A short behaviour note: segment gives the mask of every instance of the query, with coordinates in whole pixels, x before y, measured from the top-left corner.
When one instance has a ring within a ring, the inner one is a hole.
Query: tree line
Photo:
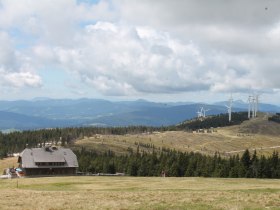
[[[263,156],[258,157],[255,150],[251,155],[248,149],[241,156],[235,155],[228,158],[223,158],[217,153],[213,156],[204,155],[199,153],[189,153],[172,150],[167,150],[159,152],[153,151],[155,152],[149,153],[136,151],[126,155],[117,156],[111,151],[100,153],[96,151],[89,151],[84,148],[75,152],[78,158],[80,172],[93,173],[109,173],[113,174],[117,172],[126,174],[132,176],[159,176],[163,174],[174,177],[212,177],[235,178],[280,178],[280,161],[278,152],[274,152],[271,156],[267,157]]]
[[[280,113],[276,113],[276,114],[268,118],[269,121],[273,121],[279,123],[280,123]]]

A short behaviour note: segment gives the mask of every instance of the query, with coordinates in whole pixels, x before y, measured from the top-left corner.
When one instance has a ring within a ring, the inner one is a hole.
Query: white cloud
[[[249,0],[245,1],[239,0],[232,1],[216,0],[209,1],[195,0],[172,0],[174,1],[166,0],[156,1],[144,0],[140,1],[136,0],[118,0],[114,2],[122,2],[117,4],[121,14],[124,19],[133,23],[148,25],[170,27],[168,28],[177,27],[183,27],[187,25],[202,26],[214,24],[227,26],[248,28],[252,29],[260,27],[266,27],[272,23],[279,21],[280,14],[279,14],[278,10],[280,2],[273,0],[269,1],[257,0]]]
[[[53,66],[57,69],[61,68],[77,78],[77,83],[84,83],[96,91],[105,95],[129,96],[134,95],[157,94],[180,94],[186,92],[204,91],[219,92],[244,92],[254,90],[280,90],[279,57],[280,44],[279,40],[280,28],[280,14],[277,9],[280,5],[279,1],[272,1],[250,0],[245,2],[240,0],[229,2],[215,0],[210,2],[189,0],[160,1],[136,0],[101,0],[94,4],[87,2],[78,2],[74,0],[61,0],[56,2],[47,0],[38,1],[32,0],[0,0],[0,69],[4,76],[0,83],[18,88],[23,86],[40,87],[45,79],[39,77],[39,68],[49,69],[51,74]]]
[[[37,75],[33,74],[30,72],[15,72],[13,73],[9,73],[5,74],[5,72],[3,77],[2,77],[4,80],[4,82],[13,87],[20,88],[25,87],[23,86],[36,87],[40,87],[42,84],[41,78]],[[3,73],[2,71],[1,73]]]
[[[30,61],[29,57],[26,56],[14,49],[12,41],[8,34],[4,32],[0,32],[0,71],[1,75],[0,82],[4,88],[21,88],[26,86],[33,87],[38,87],[42,85],[41,78],[36,74],[32,68],[29,63]]]
[[[7,69],[5,70],[9,70],[12,68],[14,68],[14,62],[16,58],[15,52],[12,46],[12,42],[8,34],[0,31],[0,47],[1,45],[0,52],[0,67]]]
[[[264,77],[261,76],[264,68],[274,58],[261,59],[255,54],[239,54],[202,48],[198,47],[194,42],[190,41],[186,43],[172,37],[169,33],[155,30],[150,27],[130,26],[126,24],[117,24],[110,22],[98,22],[93,25],[87,25],[84,30],[79,35],[78,45],[69,48],[57,47],[52,48],[45,46],[38,46],[34,48],[34,53],[42,60],[47,59],[48,62],[52,61],[60,65],[70,72],[77,72],[80,76],[81,80],[98,90],[105,95],[132,95],[144,93],[171,93],[195,91],[208,90],[216,92],[234,92],[266,89],[273,84],[275,88],[279,85],[275,81],[278,76],[273,75]],[[276,68],[278,63],[273,62]]]
[[[132,95],[138,92],[157,93],[167,93],[205,89],[209,86],[209,82],[200,78],[201,76],[196,69],[204,66],[204,59],[200,54],[199,49],[192,43],[184,44],[177,40],[170,37],[168,33],[159,32],[151,28],[145,27],[136,27],[106,22],[98,22],[94,25],[89,25],[85,27],[85,31],[80,34],[80,38],[79,45],[74,48],[51,48],[39,46],[34,48],[34,52],[39,58],[44,59],[52,58],[60,63],[66,69],[77,72],[81,75],[81,79],[100,91],[107,95]]]

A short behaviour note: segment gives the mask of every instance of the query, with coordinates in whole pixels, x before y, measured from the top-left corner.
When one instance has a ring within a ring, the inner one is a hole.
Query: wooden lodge
[[[72,175],[76,174],[78,166],[78,162],[76,156],[71,149],[66,148],[48,147],[44,147],[42,148],[30,148],[32,149],[27,148],[22,151],[19,156],[18,160],[19,166],[24,172],[26,176],[39,175]]]

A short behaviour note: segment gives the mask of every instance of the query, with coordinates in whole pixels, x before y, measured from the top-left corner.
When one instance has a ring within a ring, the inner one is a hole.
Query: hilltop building
[[[26,176],[35,175],[75,175],[78,167],[78,162],[76,156],[71,149],[66,148],[48,147],[44,147],[42,148],[30,148],[32,149],[27,148],[22,151],[19,156],[18,161],[20,167],[24,172]]]

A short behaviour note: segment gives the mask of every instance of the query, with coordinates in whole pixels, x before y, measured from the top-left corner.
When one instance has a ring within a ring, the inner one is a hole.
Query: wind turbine
[[[255,97],[255,111],[254,115],[255,113],[255,117],[257,117],[258,108],[259,104],[259,98],[260,94],[256,94]]]
[[[207,111],[202,105],[200,108],[200,111],[197,111],[197,114],[198,118],[203,119],[206,117],[206,112],[210,110],[211,109],[207,109]]]
[[[202,113],[201,111],[197,111],[197,117],[200,118],[201,118],[203,114]]]
[[[255,118],[256,114],[256,102],[255,95],[253,95],[252,98],[251,103],[252,101],[252,118]]]
[[[205,110],[207,109],[203,109],[203,115],[204,119],[206,116],[206,112],[211,110],[209,109]]]
[[[248,100],[248,119],[252,118],[251,117],[251,97],[253,96],[249,95]]]
[[[200,107],[196,113],[197,113],[197,116],[199,119],[203,117],[203,107]]]
[[[227,107],[229,116],[229,122],[231,122],[231,120],[232,114],[231,116],[232,112],[232,103],[233,101],[232,94],[229,100],[229,105],[227,106],[228,105],[224,105]]]

